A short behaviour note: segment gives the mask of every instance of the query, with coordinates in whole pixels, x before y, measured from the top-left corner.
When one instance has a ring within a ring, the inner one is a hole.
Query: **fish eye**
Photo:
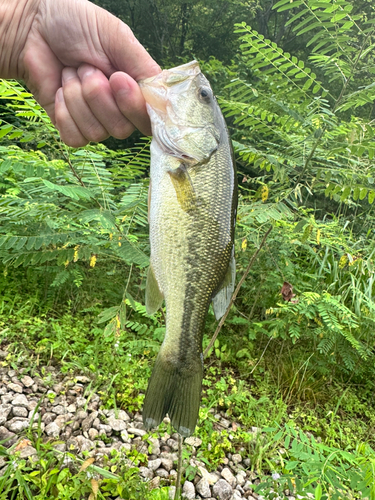
[[[201,87],[198,92],[199,97],[202,101],[207,103],[210,102],[211,97],[211,93],[209,89],[205,87]]]

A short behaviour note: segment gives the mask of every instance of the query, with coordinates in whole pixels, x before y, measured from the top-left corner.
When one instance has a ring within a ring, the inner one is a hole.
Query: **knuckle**
[[[89,102],[95,101],[99,99],[103,91],[103,87],[99,79],[91,78],[88,82],[83,84],[82,87],[82,91],[84,99]]]
[[[108,132],[102,127],[96,125],[92,125],[84,132],[84,136],[90,141],[95,142],[99,142],[104,140],[108,138],[109,136]]]
[[[131,123],[120,119],[116,122],[111,124],[111,125],[109,129],[109,133],[114,137],[118,139],[124,139],[130,136],[134,130],[135,128]]]

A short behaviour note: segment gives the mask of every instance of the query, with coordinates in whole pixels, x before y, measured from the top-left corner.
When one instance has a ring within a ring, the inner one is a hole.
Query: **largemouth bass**
[[[174,428],[184,437],[194,433],[199,411],[203,373],[202,339],[207,311],[212,300],[217,320],[223,315],[231,298],[235,283],[234,233],[237,204],[237,179],[230,140],[224,119],[207,79],[203,75],[196,60],[184,65],[163,71],[158,75],[140,82],[152,126],[153,137],[151,145],[151,179],[149,197],[149,215],[151,256],[146,288],[146,307],[149,314],[155,313],[165,298],[166,312],[166,334],[155,363],[144,402],[143,421],[147,430],[158,426],[168,412]]]

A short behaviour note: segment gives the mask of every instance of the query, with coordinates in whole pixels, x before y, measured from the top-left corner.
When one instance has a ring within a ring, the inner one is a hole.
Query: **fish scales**
[[[146,294],[146,307],[153,310],[164,297],[166,308],[166,333],[151,376],[144,403],[143,417],[146,428],[156,427],[168,412],[175,429],[183,436],[193,434],[198,416],[203,372],[202,339],[207,311],[213,297],[224,293],[221,309],[228,304],[234,285],[233,269],[229,270],[233,255],[234,226],[237,201],[236,176],[230,141],[224,119],[207,81],[200,72],[198,63],[194,62],[169,70],[140,84],[147,103],[153,129],[153,140],[151,146],[151,174],[149,212],[151,255]],[[219,290],[224,282],[224,291]],[[226,280],[228,273],[232,275]]]

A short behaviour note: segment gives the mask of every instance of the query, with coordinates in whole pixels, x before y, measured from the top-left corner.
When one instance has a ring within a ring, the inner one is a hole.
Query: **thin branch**
[[[270,337],[267,344],[262,353],[259,359],[252,370],[251,371],[249,375],[250,375],[254,372],[256,368],[259,364],[263,357],[270,343],[273,338],[274,337]]]
[[[180,496],[181,488],[182,465],[182,437],[179,433],[178,436],[178,463],[177,470],[176,487],[175,491],[174,500],[179,500]]]
[[[208,352],[212,347],[222,327],[237,296],[242,285],[247,277],[248,274],[260,251],[264,245],[268,236],[272,230],[272,225],[266,233],[263,238],[258,248],[253,255],[245,271],[234,292],[225,313],[221,319],[211,340],[208,346],[204,351],[203,356],[206,357]]]

